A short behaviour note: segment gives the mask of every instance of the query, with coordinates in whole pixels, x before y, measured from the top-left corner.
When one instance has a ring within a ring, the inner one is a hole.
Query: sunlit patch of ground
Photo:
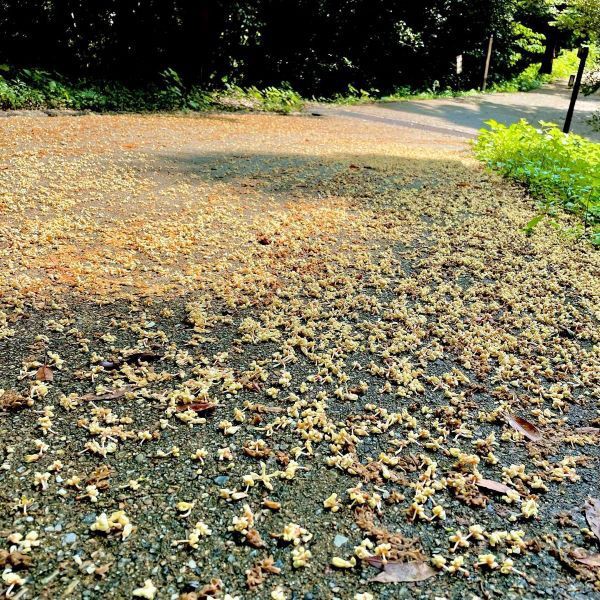
[[[572,598],[599,596],[597,570],[586,557],[599,553],[597,533],[583,512],[587,495],[598,496],[600,260],[597,253],[547,227],[526,238],[520,230],[534,212],[524,193],[483,172],[455,138],[345,119],[254,115],[95,116],[5,120],[0,131],[0,349],[2,499],[0,559],[5,570],[4,591],[25,596],[128,597],[135,591],[144,597],[370,598],[457,597],[466,593],[523,598],[560,592]],[[429,577],[426,585],[369,583],[382,561],[416,563]],[[512,415],[532,424],[527,437],[510,425]],[[482,479],[506,486],[494,492]]]

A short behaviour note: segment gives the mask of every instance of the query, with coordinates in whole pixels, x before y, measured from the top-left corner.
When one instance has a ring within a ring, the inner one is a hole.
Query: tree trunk
[[[558,39],[556,28],[550,27],[546,35],[546,45],[544,55],[543,55],[539,72],[542,74],[551,74],[553,66],[553,61],[557,44],[557,37]]]

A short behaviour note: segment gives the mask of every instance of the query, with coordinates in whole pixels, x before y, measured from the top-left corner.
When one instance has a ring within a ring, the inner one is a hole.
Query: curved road
[[[325,115],[331,115],[385,123],[405,127],[411,127],[466,139],[474,137],[487,120],[491,119],[508,124],[523,118],[532,123],[542,120],[556,123],[562,127],[569,103],[571,92],[564,81],[560,81],[531,92],[480,94],[470,97],[394,102],[383,102],[344,106],[321,104],[311,106],[309,110]],[[576,107],[571,131],[600,141],[600,132],[594,132],[586,121],[595,111],[600,110],[600,94],[587,97],[580,94]]]

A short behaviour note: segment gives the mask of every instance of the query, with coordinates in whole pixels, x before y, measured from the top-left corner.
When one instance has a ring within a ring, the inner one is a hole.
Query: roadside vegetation
[[[465,89],[455,89],[448,87],[441,89],[439,82],[434,82],[433,86],[418,91],[407,86],[398,88],[391,94],[381,95],[378,90],[359,90],[349,85],[347,92],[335,95],[332,100],[336,103],[350,105],[376,101],[391,102],[414,100],[423,100],[439,98],[466,97],[481,93],[477,88]],[[487,91],[491,93],[498,92],[509,92],[530,91],[538,88],[544,84],[559,79],[565,79],[576,72],[578,63],[577,52],[573,50],[564,50],[553,63],[552,74],[544,74],[540,72],[541,63],[531,64],[518,74],[505,80],[491,84]],[[593,52],[594,58],[597,53]]]
[[[221,88],[209,91],[196,85],[188,85],[176,71],[169,68],[162,72],[158,83],[144,87],[131,87],[119,82],[82,80],[72,83],[62,76],[44,70],[28,69],[15,70],[4,64],[0,69],[0,110],[59,109],[102,112],[144,112],[185,110],[196,111],[221,110],[252,110],[288,114],[302,109],[307,99],[303,97],[287,83],[260,89],[256,86],[244,87],[225,82]],[[388,95],[381,95],[377,89],[363,90],[349,85],[346,92],[318,100],[348,105],[377,101],[397,101],[467,96],[480,93],[477,89],[459,90],[450,88],[440,89],[438,81],[433,86],[424,90],[415,90],[405,86]],[[566,78],[576,71],[578,60],[575,51],[564,51],[554,62],[552,74],[540,74],[540,63],[531,64],[519,74],[503,82],[495,83],[488,88],[488,92],[506,92],[529,91],[553,80]]]
[[[302,108],[303,99],[287,85],[259,89],[255,86],[244,88],[234,85],[224,84],[223,88],[215,91],[206,91],[197,86],[187,86],[178,73],[169,68],[162,72],[159,83],[137,88],[118,82],[81,80],[74,83],[59,75],[42,70],[31,69],[11,70],[6,64],[0,72],[0,109],[65,109],[104,112],[145,112],[187,110],[198,111],[247,109],[283,113],[288,113]]]
[[[600,145],[575,134],[565,134],[553,124],[541,122],[539,129],[522,120],[518,123],[506,126],[494,121],[488,121],[489,128],[482,131],[475,145],[475,152],[482,161],[505,176],[526,185],[529,191],[538,202],[539,214],[526,225],[525,231],[530,234],[539,223],[546,218],[555,226],[554,218],[561,209],[579,216],[580,223],[569,231],[576,235],[588,237],[594,245],[600,246]]]

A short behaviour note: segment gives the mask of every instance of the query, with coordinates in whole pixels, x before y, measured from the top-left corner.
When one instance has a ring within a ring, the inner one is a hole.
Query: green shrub
[[[83,80],[75,83],[70,83],[57,76],[41,70],[25,69],[12,73],[6,65],[0,65],[0,109],[34,109],[63,108],[104,112],[139,112],[184,110],[201,111],[215,109],[237,110],[246,109],[274,112],[285,114],[302,109],[303,99],[285,83],[280,87],[268,87],[261,90],[255,87],[245,88],[230,85],[221,90],[208,92],[195,86],[187,87],[179,75],[172,69],[167,69],[160,74],[160,84],[138,88],[132,88],[117,82],[91,82]]]
[[[510,178],[526,185],[530,192],[538,201],[541,215],[554,215],[559,208],[580,216],[582,224],[580,228],[596,245],[600,245],[600,145],[575,134],[565,134],[552,123],[541,122],[539,130],[523,120],[507,127],[493,120],[486,122],[490,129],[483,129],[474,145],[476,155],[490,167]],[[536,218],[529,223],[526,229],[529,234],[542,218]]]
[[[303,106],[303,98],[286,84],[279,87],[268,87],[262,90],[254,87],[243,88],[229,83],[223,91],[213,92],[209,97],[209,101],[217,108],[235,110],[244,109],[274,112],[285,114],[300,110]]]

